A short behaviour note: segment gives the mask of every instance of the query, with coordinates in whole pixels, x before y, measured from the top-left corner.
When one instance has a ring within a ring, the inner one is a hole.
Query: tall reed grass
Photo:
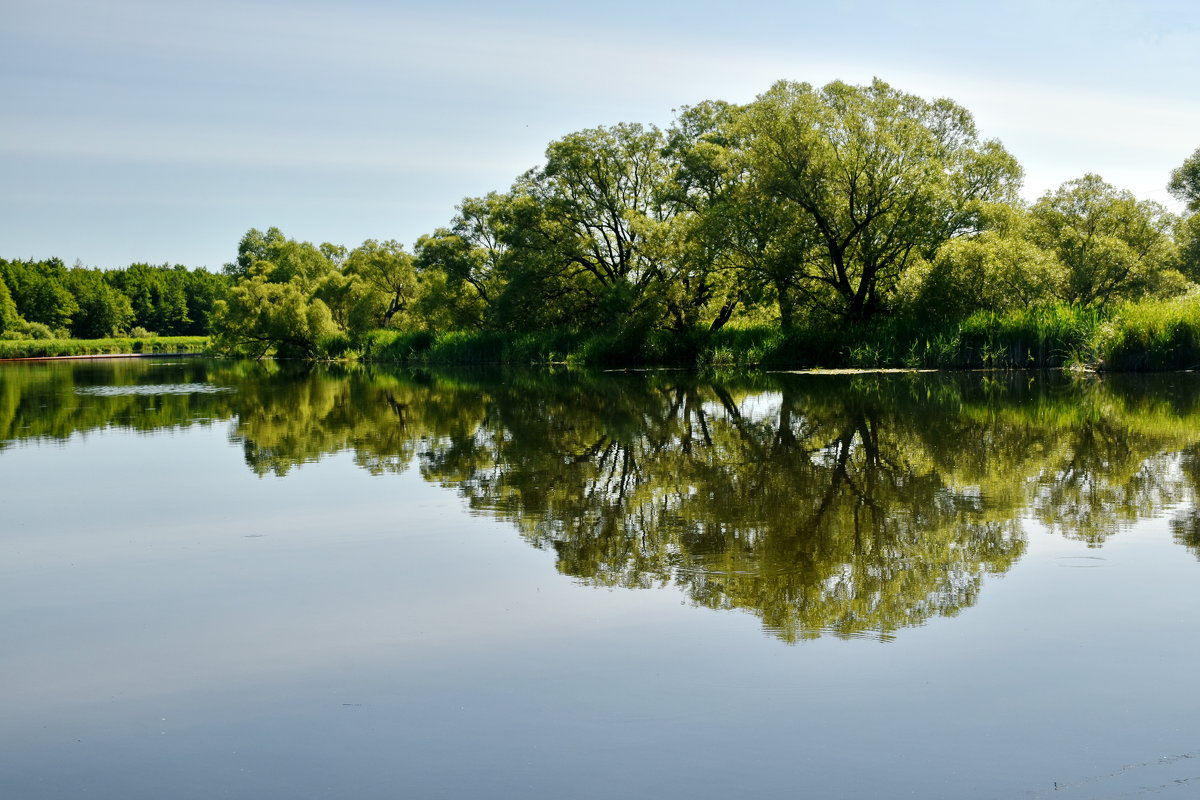
[[[1060,303],[1004,312],[981,311],[955,323],[932,324],[919,318],[896,316],[859,324],[830,322],[812,323],[784,331],[776,326],[727,326],[716,332],[698,329],[681,333],[657,330],[585,333],[562,331],[525,333],[481,332],[374,332],[360,352],[365,360],[429,364],[565,363],[591,367],[788,368],[1031,369],[1078,367],[1118,370],[1163,370],[1200,368],[1200,295],[1121,306],[1105,316],[1098,311]]]
[[[209,338],[201,336],[181,337],[110,338],[102,339],[28,339],[10,340],[0,339],[0,359],[99,355],[193,353],[203,353],[209,350]]]
[[[1115,371],[1151,371],[1200,369],[1200,294],[1191,294],[1169,300],[1145,301],[1122,306],[1100,327],[1096,337],[1096,362],[1100,368]]]

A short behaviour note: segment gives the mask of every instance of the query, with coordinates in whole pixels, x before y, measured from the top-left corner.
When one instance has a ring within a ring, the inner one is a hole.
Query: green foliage
[[[426,287],[422,295],[421,319],[432,321],[430,327],[441,329],[446,322],[458,329],[483,327],[495,300],[503,293],[507,280],[504,269],[508,247],[504,233],[511,197],[493,192],[482,198],[467,198],[461,204],[450,228],[440,228],[431,235],[420,237],[416,244],[416,267]]]
[[[1052,302],[1000,311],[978,310],[968,317],[936,323],[909,316],[892,316],[854,324],[806,323],[784,331],[776,325],[727,326],[715,331],[703,326],[684,332],[654,329],[586,333],[563,330],[547,332],[375,332],[362,356],[371,361],[428,364],[518,364],[566,362],[578,366],[601,367],[667,366],[704,369],[725,367],[785,369],[803,368],[912,369],[1038,369],[1093,366],[1104,369],[1182,369],[1195,367],[1190,342],[1200,341],[1200,294],[1179,298],[1122,305],[1108,318],[1097,309]]]
[[[231,287],[226,299],[218,302],[215,314],[215,345],[219,351],[258,358],[272,353],[281,357],[310,358],[320,356],[318,342],[339,333],[329,308],[322,300],[306,295],[298,281],[279,283],[268,281],[265,275],[258,274]]]
[[[53,329],[68,328],[74,316],[79,310],[78,303],[68,287],[67,269],[60,259],[50,259],[43,261],[14,261],[0,263],[0,277],[6,284],[21,316],[30,322],[41,323]]]
[[[578,345],[581,336],[566,330],[546,332],[516,333],[495,331],[457,332],[436,333],[429,331],[402,332],[398,331],[378,331],[372,335],[364,357],[379,362],[470,365],[481,364],[542,364],[559,363],[568,359]]]
[[[226,290],[227,278],[202,270],[190,270],[180,265],[155,267],[137,263],[125,269],[111,270],[87,269],[78,264],[69,270],[57,259],[7,262],[0,259],[0,282],[20,288],[10,293],[19,316],[30,322],[44,325],[52,331],[84,338],[108,337],[134,327],[157,331],[165,335],[208,335],[212,305]],[[15,323],[6,330],[16,330]]]
[[[1090,174],[1064,184],[1029,208],[1016,198],[1022,169],[998,141],[980,138],[969,111],[947,99],[924,99],[875,80],[870,85],[777,83],[747,106],[709,100],[679,109],[669,129],[625,122],[570,133],[548,144],[543,163],[518,177],[509,190],[463,200],[450,224],[418,239],[411,254],[397,241],[369,239],[356,248],[289,239],[276,227],[247,230],[223,275],[144,263],[105,273],[66,269],[60,261],[0,262],[0,288],[7,287],[11,305],[0,291],[0,335],[26,338],[42,331],[99,337],[132,328],[168,334],[215,333],[219,348],[235,354],[466,362],[567,360],[588,364],[957,367],[1090,364],[1096,353],[1095,329],[1120,303],[1185,295],[1200,276],[1200,212],[1181,220]],[[1200,199],[1199,150],[1172,174],[1169,190],[1195,210]],[[381,339],[376,328],[402,332]]]
[[[1175,239],[1179,254],[1176,266],[1179,272],[1189,280],[1193,282],[1200,282],[1200,213],[1195,213],[1180,220],[1175,229]]]
[[[406,310],[416,294],[417,280],[414,257],[405,251],[397,241],[389,240],[381,243],[374,240],[367,240],[346,257],[343,273],[358,279],[364,288],[356,305],[347,316],[346,326],[353,330],[362,331],[377,327],[390,327],[398,314]]]
[[[216,300],[224,296],[231,282],[229,277],[202,269],[190,270],[181,265],[170,266],[165,264],[156,266],[136,262],[125,269],[106,272],[104,278],[130,299],[134,314],[134,325],[166,335],[207,335],[211,330],[211,317]]]
[[[188,274],[185,268],[180,267],[178,273],[166,266],[156,267],[141,263],[134,263],[126,269],[108,274],[110,282],[130,298],[135,325],[170,335],[198,332],[191,329],[186,288]]]
[[[531,320],[540,327],[618,328],[629,319],[656,315],[654,288],[665,278],[659,250],[644,246],[647,229],[670,218],[674,210],[662,200],[670,169],[663,155],[665,140],[660,130],[632,123],[578,131],[548,145],[545,166],[522,175],[496,216],[503,226],[498,232],[505,249],[499,264],[504,276],[500,295],[494,299],[497,320],[504,327],[528,326]]]
[[[318,247],[309,243],[286,238],[278,228],[272,227],[265,233],[253,228],[248,231],[239,242],[237,260],[225,265],[225,274],[237,280],[260,276],[273,283],[285,283],[295,280],[308,290],[330,271],[340,266],[338,260],[344,252],[344,248],[326,244]]]
[[[70,328],[72,335],[77,338],[108,338],[126,331],[134,319],[134,312],[129,298],[109,284],[100,270],[77,268],[68,271],[66,283],[78,303],[78,310]]]
[[[222,352],[259,358],[266,355],[300,358],[342,358],[361,351],[364,336],[374,328],[391,323],[411,302],[417,283],[413,257],[394,241],[380,243],[370,239],[349,253],[342,247],[326,243],[318,247],[286,238],[276,227],[264,234],[252,228],[241,240],[237,262],[227,265],[227,273],[237,280],[224,299],[214,303],[213,324],[215,345]]]
[[[904,272],[931,258],[946,240],[978,229],[981,204],[1014,200],[1022,170],[997,141],[979,141],[970,113],[948,100],[927,101],[876,80],[871,86],[852,86],[837,81],[817,90],[807,84],[779,82],[750,105],[738,123],[745,140],[748,169],[762,176],[760,192],[791,209],[799,225],[789,284],[812,304],[850,320],[867,320],[885,310]]]
[[[0,336],[0,358],[41,358],[70,356],[187,353],[203,353],[208,351],[210,343],[208,337],[125,337],[90,339],[72,339],[55,337],[49,329],[39,323],[30,323],[31,335],[21,339],[9,339],[5,336]]]
[[[1053,253],[1038,246],[1031,236],[1032,218],[1024,209],[1013,205],[993,204],[984,208],[980,217],[983,230],[974,236],[951,239],[939,248],[932,262],[915,267],[901,280],[897,295],[897,312],[939,322],[963,319],[980,310],[1008,311],[1051,302],[1059,295],[1065,276],[1061,265]]]
[[[1122,305],[1100,329],[1096,347],[1099,364],[1107,370],[1194,370],[1200,368],[1200,291],[1166,301],[1145,301]]]
[[[24,323],[18,312],[16,305],[2,276],[0,276],[0,335],[14,329],[20,324]]]
[[[248,278],[253,267],[260,261],[274,261],[287,239],[277,227],[271,227],[264,233],[253,227],[239,241],[236,261],[224,265],[225,274],[235,279]]]
[[[1200,212],[1200,147],[1185,160],[1181,166],[1173,171],[1167,188],[1171,194],[1179,200],[1187,204],[1189,211]]]
[[[1088,306],[1102,306],[1117,300],[1144,296],[1159,287],[1176,258],[1169,232],[1175,221],[1164,207],[1151,201],[1138,201],[1131,192],[1118,190],[1093,173],[1064,184],[1058,189],[1043,196],[1032,208],[1034,241],[1056,255],[1065,272],[1065,280],[1059,297],[1067,302]]]
[[[29,322],[22,320],[10,330],[5,332],[5,336],[14,340],[32,340],[45,341],[66,338],[59,336],[48,326],[43,323],[35,322]]]

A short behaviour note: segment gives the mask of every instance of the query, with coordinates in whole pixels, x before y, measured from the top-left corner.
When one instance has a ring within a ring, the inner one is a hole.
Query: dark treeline
[[[1200,554],[1200,519],[1193,504],[1200,487],[1200,394],[1195,375],[1110,376],[1102,380],[1030,373],[855,376],[748,373],[721,379],[678,370],[609,374],[580,371],[403,371],[371,365],[310,365],[282,362],[188,360],[152,367],[143,362],[9,367],[0,386],[0,449],[13,440],[59,440],[80,432],[115,428],[143,432],[224,422],[250,470],[261,476],[286,474],[306,463],[345,453],[372,475],[418,470],[423,478],[460,494],[473,510],[509,521],[531,545],[554,553],[558,570],[589,584],[610,587],[673,586],[695,605],[748,610],[787,641],[825,633],[879,636],[972,606],[988,573],[1005,573],[1023,555],[1029,534],[1042,528],[1098,547],[1138,520],[1167,515],[1179,543]]]
[[[876,80],[872,85],[778,83],[747,105],[708,101],[679,109],[669,128],[625,122],[571,133],[549,144],[544,163],[519,176],[509,189],[463,200],[447,226],[420,237],[409,251],[398,242],[369,240],[357,248],[292,240],[277,228],[248,230],[225,274],[234,284],[211,308],[216,345],[225,352],[256,356],[436,358],[465,342],[474,360],[578,357],[582,360],[779,363],[1054,366],[1072,361],[1130,367],[1191,366],[1200,356],[1200,149],[1164,180],[1188,210],[1182,217],[1087,173],[1028,203],[1018,198],[1023,169],[1000,142],[980,136],[969,111],[948,99],[923,99]],[[62,314],[80,332],[120,327],[106,306],[102,312]],[[141,322],[134,292],[107,278],[105,284],[130,297],[132,311],[119,318],[164,332],[168,322]],[[189,309],[184,316],[199,327],[209,312]]]
[[[226,293],[231,282],[227,276],[181,266],[133,264],[123,269],[102,270],[78,265],[68,269],[57,257],[41,261],[0,259],[0,339],[100,338],[129,335],[209,336],[214,306]]]

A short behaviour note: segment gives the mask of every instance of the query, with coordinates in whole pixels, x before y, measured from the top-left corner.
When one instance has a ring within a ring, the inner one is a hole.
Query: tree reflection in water
[[[424,478],[460,492],[474,510],[512,521],[532,545],[555,552],[559,570],[588,584],[618,587],[674,586],[699,607],[750,610],[784,641],[831,635],[884,637],[938,615],[952,615],[975,603],[985,574],[1007,571],[1024,551],[1027,519],[1093,546],[1137,520],[1171,511],[1178,541],[1200,553],[1200,529],[1193,503],[1199,472],[1200,412],[1192,376],[1073,380],[1061,375],[758,375],[715,378],[672,372],[624,374],[445,372],[194,361],[168,366],[139,363],[7,368],[0,386],[0,441],[57,437],[110,426],[147,430],[231,419],[231,436],[256,474],[285,476],[295,465],[347,450],[371,474],[402,472],[417,463]]]

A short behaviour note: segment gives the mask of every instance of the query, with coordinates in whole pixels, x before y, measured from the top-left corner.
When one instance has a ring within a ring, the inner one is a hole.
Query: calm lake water
[[[189,360],[0,364],[0,798],[453,798],[776,797],[1063,798],[1200,796],[1200,515],[1200,380],[1194,375],[1088,378],[1035,374],[697,376],[685,373],[428,372]]]

